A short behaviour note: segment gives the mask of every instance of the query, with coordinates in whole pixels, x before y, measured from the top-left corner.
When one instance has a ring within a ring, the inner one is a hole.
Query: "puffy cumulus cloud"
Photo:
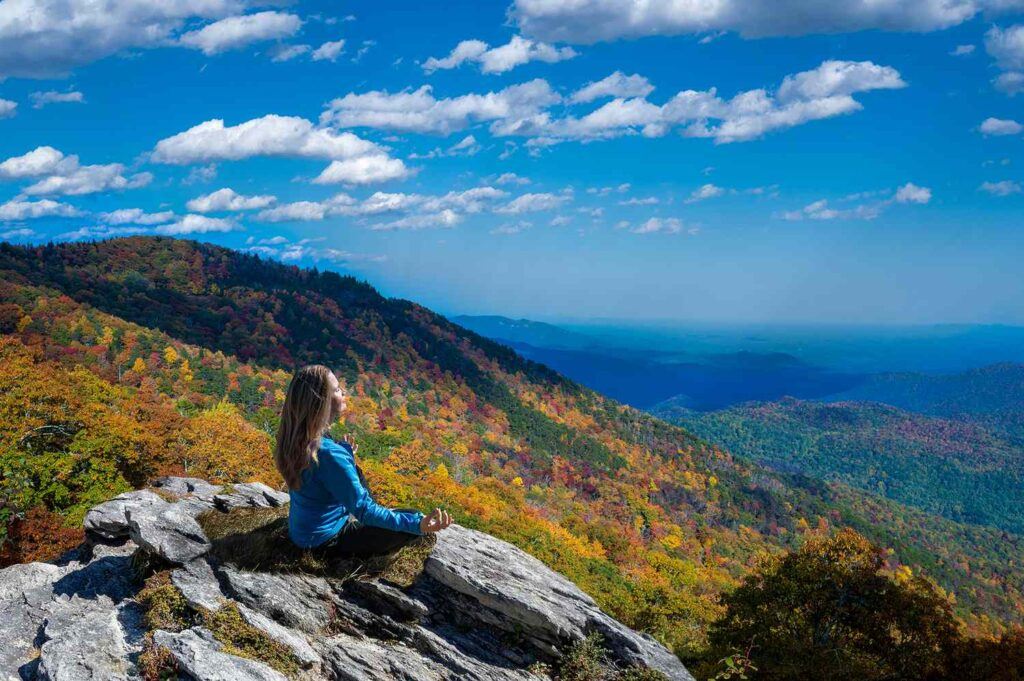
[[[603,41],[658,35],[701,34],[720,31],[735,31],[748,38],[775,36],[850,32],[874,29],[889,31],[928,31],[944,29],[964,22],[986,9],[998,10],[1019,4],[1002,0],[847,0],[843,2],[822,2],[818,0],[694,0],[647,0],[643,2],[624,2],[620,0],[515,0],[509,14],[523,33],[541,40],[586,44]]]
[[[1024,24],[1018,24],[1004,28],[995,25],[985,33],[985,45],[987,53],[994,58],[997,66],[1004,70],[1024,70]]]
[[[255,245],[250,245],[244,250],[264,256],[287,261],[294,261],[304,259],[310,259],[315,261],[324,260],[340,264],[355,265],[366,263],[378,263],[387,261],[387,255],[356,253],[330,247],[324,247],[312,245],[323,239],[304,239],[293,242],[283,237],[279,236],[269,239],[262,239]]]
[[[462,216],[451,209],[444,209],[435,213],[415,214],[389,222],[376,224],[370,228],[375,231],[410,230],[417,230],[435,227],[450,228],[462,221]]]
[[[15,228],[17,229],[8,230],[0,232],[0,239],[10,240],[12,239],[32,237],[37,233],[33,229],[27,228]]]
[[[476,123],[502,123],[500,134],[513,128],[523,120],[542,115],[544,109],[561,101],[561,97],[542,79],[536,79],[525,83],[508,87],[500,91],[438,99],[433,96],[431,87],[425,85],[414,91],[405,91],[392,94],[385,91],[373,91],[362,94],[351,93],[331,101],[320,117],[321,124],[341,128],[362,127],[447,135]]]
[[[909,182],[897,188],[895,196],[896,202],[903,203],[908,203],[927,204],[932,199],[932,193],[929,188],[921,187]]]
[[[244,47],[252,43],[289,37],[298,32],[302,25],[301,19],[296,15],[274,11],[265,11],[252,14],[228,17],[184,34],[180,37],[179,42],[183,46],[201,50],[205,54],[209,56],[223,52]]]
[[[119,163],[112,164],[80,166],[64,174],[57,174],[46,177],[24,189],[23,193],[27,195],[81,195],[113,190],[121,190],[134,189],[146,186],[152,181],[153,175],[147,171],[128,176],[124,175],[125,166]]]
[[[85,103],[84,95],[79,91],[69,91],[65,92],[51,91],[44,91],[40,92],[34,92],[29,95],[33,103],[33,108],[39,109],[49,104],[56,103]]]
[[[221,218],[212,218],[204,215],[188,214],[173,223],[158,226],[154,230],[157,234],[170,235],[178,235],[219,232],[229,232],[239,229],[238,224],[232,220]]]
[[[644,235],[649,234],[661,233],[670,234],[678,234],[684,232],[684,227],[682,221],[677,218],[665,218],[653,217],[635,226],[628,228],[631,233]],[[691,228],[688,233],[696,234],[696,228]],[[628,223],[624,224],[620,223],[621,226],[626,227]]]
[[[329,61],[334,62],[342,53],[344,49],[345,40],[338,40],[323,43],[316,49],[312,52],[311,57],[313,61]]]
[[[70,205],[47,199],[35,201],[25,201],[14,199],[0,205],[0,221],[13,221],[49,217],[77,217],[83,214],[79,210]]]
[[[989,194],[993,196],[1002,197],[1018,194],[1022,192],[1022,185],[1013,181],[1005,180],[997,182],[984,182],[979,186],[979,190]]]
[[[931,189],[908,182],[892,191],[886,190],[875,192],[862,192],[844,197],[843,201],[869,199],[883,195],[892,194],[890,198],[862,204],[847,208],[833,206],[826,198],[811,203],[798,210],[783,212],[778,216],[785,220],[796,221],[805,219],[814,220],[872,220],[880,216],[886,208],[894,204],[928,204],[932,197]]]
[[[166,44],[187,21],[217,19],[243,10],[243,0],[120,0],[116,2],[96,2],[92,0],[5,0],[0,6],[0,81],[6,77],[46,78],[65,75],[73,68],[117,53],[127,48],[143,48]]]
[[[660,199],[653,196],[646,197],[633,197],[618,202],[618,205],[623,206],[641,206],[656,205],[660,203]]]
[[[126,224],[139,225],[152,225],[166,223],[176,219],[176,215],[171,211],[165,211],[154,213],[147,213],[143,210],[138,208],[127,208],[99,214],[101,221],[110,225],[122,225]]]
[[[362,185],[407,178],[415,172],[407,167],[402,160],[392,158],[382,153],[338,161],[334,161],[312,181],[317,184],[339,184]]]
[[[684,136],[712,138],[716,143],[742,142],[758,138],[769,132],[857,111],[863,106],[851,95],[874,90],[903,88],[906,84],[895,69],[866,61],[856,62],[828,60],[814,69],[785,77],[775,96],[763,88],[741,92],[727,100],[719,97],[716,88],[704,91],[685,90],[678,93],[661,106],[640,98],[626,99],[616,98],[584,116],[555,119],[548,117],[533,117],[508,132],[533,136],[528,145],[545,146],[568,140],[598,140],[639,133],[649,137],[663,136],[675,127],[681,127]]]
[[[364,217],[393,213],[409,213],[434,214],[449,210],[462,214],[478,213],[487,209],[496,201],[507,196],[507,192],[490,186],[481,186],[462,191],[451,191],[443,195],[435,196],[415,194],[376,192],[361,201],[342,193],[321,202],[304,201],[286,204],[265,210],[256,215],[257,220],[270,222],[293,221],[319,221],[333,216]]]
[[[999,119],[991,117],[983,121],[979,127],[979,131],[983,134],[992,136],[1015,135],[1024,131],[1024,125],[1012,119]]]
[[[616,71],[603,79],[587,84],[572,94],[569,100],[573,103],[585,103],[606,97],[619,98],[643,98],[653,92],[654,88],[646,78],[637,74],[627,76],[620,71]]]
[[[957,46],[949,52],[951,56],[966,56],[975,52],[976,46],[972,44],[962,44]]]
[[[327,129],[315,128],[311,122],[299,117],[269,115],[233,126],[225,126],[223,120],[215,119],[199,124],[188,130],[158,142],[151,155],[152,160],[163,163],[183,164],[225,160],[239,160],[256,156],[298,157],[331,159],[332,163],[313,181],[317,183],[343,183],[356,185],[405,178],[414,173],[401,160],[392,158],[380,146],[348,132],[337,133]]]
[[[148,185],[154,177],[148,172],[124,176],[125,166],[118,163],[102,165],[80,165],[77,155],[66,155],[53,147],[41,146],[23,155],[9,158],[0,163],[0,179],[14,180],[32,178],[42,178],[22,191],[27,195],[81,195],[110,190],[132,189]]]
[[[134,234],[146,233],[150,231],[150,228],[136,225],[114,226],[106,225],[96,225],[83,227],[70,231],[59,234],[54,238],[60,240],[104,239],[117,236],[124,236]]]
[[[684,201],[687,203],[692,203],[721,196],[726,193],[725,189],[711,183],[707,183],[692,192],[690,196]]]
[[[49,146],[41,146],[23,155],[9,158],[0,163],[0,178],[7,179],[21,179],[69,171],[78,166],[77,156],[66,157],[61,151]]]
[[[14,116],[18,105],[17,102],[0,98],[0,119]]]
[[[240,195],[230,188],[223,188],[208,194],[189,200],[186,205],[187,209],[199,213],[205,213],[219,211],[241,211],[266,208],[277,201],[276,197],[271,195],[256,195],[250,196]]]
[[[531,180],[529,178],[521,176],[511,172],[506,172],[498,176],[495,180],[495,184],[502,185],[510,184],[517,185],[526,185],[531,184]]]
[[[1004,28],[995,25],[985,33],[985,45],[987,53],[994,58],[997,67],[1004,71],[993,82],[997,89],[1011,96],[1024,91],[1024,24],[1017,24]]]
[[[528,193],[517,197],[494,211],[498,213],[515,214],[551,210],[559,207],[571,200],[571,196],[567,194],[539,193]]]
[[[467,62],[479,63],[482,73],[504,73],[518,66],[534,61],[554,63],[576,57],[577,53],[570,47],[559,48],[549,44],[532,40],[516,35],[507,44],[492,48],[487,43],[477,40],[468,40],[460,42],[446,58],[428,58],[422,65],[425,72],[430,73],[440,69],[453,69]]]

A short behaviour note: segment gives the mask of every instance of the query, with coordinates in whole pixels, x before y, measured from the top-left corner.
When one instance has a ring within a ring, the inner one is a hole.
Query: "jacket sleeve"
[[[420,523],[423,513],[396,511],[382,506],[373,500],[367,489],[361,484],[352,454],[347,445],[333,441],[328,441],[325,437],[319,463],[320,473],[327,487],[336,500],[343,504],[351,515],[367,526],[372,526],[415,534],[421,534]]]

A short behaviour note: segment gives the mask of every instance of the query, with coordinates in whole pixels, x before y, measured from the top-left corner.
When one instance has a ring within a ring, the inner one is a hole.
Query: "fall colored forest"
[[[1012,635],[1024,616],[1024,575],[1021,538],[1008,531],[957,521],[837,482],[772,471],[700,440],[684,429],[615,402],[409,301],[384,298],[368,284],[333,272],[302,269],[208,244],[158,237],[130,237],[99,242],[20,247],[0,242],[0,561],[4,564],[53,558],[79,542],[85,509],[161,474],[184,474],[219,481],[251,479],[281,486],[269,453],[285,388],[294,367],[314,362],[330,365],[350,391],[349,410],[333,434],[354,433],[362,464],[380,501],[394,505],[450,508],[458,522],[513,542],[568,576],[617,618],[664,641],[686,661],[733,654],[721,625],[739,588],[804,545],[817,546],[840,530],[854,530],[851,546],[873,560],[872,573],[894,582],[912,582],[948,606],[951,626],[983,643]]]

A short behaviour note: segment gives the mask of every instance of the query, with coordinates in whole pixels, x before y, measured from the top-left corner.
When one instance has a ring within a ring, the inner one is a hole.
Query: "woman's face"
[[[347,406],[347,393],[340,385],[335,375],[331,372],[328,376],[329,387],[331,392],[331,417],[332,421],[338,419],[345,410]]]

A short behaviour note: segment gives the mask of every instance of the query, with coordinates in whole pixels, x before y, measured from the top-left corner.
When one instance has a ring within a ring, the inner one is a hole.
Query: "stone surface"
[[[166,501],[156,494],[147,490],[140,490],[122,494],[89,510],[84,518],[84,529],[107,539],[115,539],[128,536],[130,531],[126,511],[127,507],[152,507],[165,505]]]
[[[175,564],[183,565],[207,552],[210,548],[210,544],[195,518],[188,514],[175,509],[176,504],[170,504],[165,502],[164,506],[126,507],[126,515],[128,519],[131,539],[142,548]]]
[[[164,631],[154,632],[154,643],[168,649],[182,669],[193,678],[205,681],[286,681],[286,677],[265,664],[255,661],[221,652],[222,645],[215,640],[209,631],[196,627],[177,634]]]
[[[171,582],[177,587],[191,607],[196,609],[200,608],[211,611],[216,611],[221,607],[225,600],[218,581],[210,565],[202,558],[198,558],[171,572]]]
[[[216,562],[195,516],[215,508],[272,507],[287,500],[265,485],[246,483],[230,486],[230,494],[221,494],[222,488],[194,478],[163,478],[153,483],[170,501],[149,491],[123,495],[91,510],[86,519],[90,538],[59,565],[36,563],[0,569],[0,681],[43,679],[138,679],[135,661],[146,640],[143,608],[136,596],[142,584],[134,578],[133,552],[153,553],[178,566],[171,569],[171,582],[194,610],[215,610],[232,601],[247,622],[290,649],[303,668],[299,680],[324,678],[372,680],[412,679],[430,681],[480,680],[515,681],[539,678],[526,670],[536,661],[551,663],[574,643],[593,631],[601,632],[611,660],[619,666],[640,665],[657,669],[673,680],[693,681],[679,660],[651,637],[635,632],[601,611],[593,600],[565,578],[516,547],[485,534],[454,525],[440,533],[422,574],[407,589],[373,578],[346,579],[289,573],[251,572]],[[281,674],[262,663],[231,655],[202,627],[194,627],[181,633],[155,632],[156,642],[170,650],[186,676],[201,681],[227,679],[284,679]]]

